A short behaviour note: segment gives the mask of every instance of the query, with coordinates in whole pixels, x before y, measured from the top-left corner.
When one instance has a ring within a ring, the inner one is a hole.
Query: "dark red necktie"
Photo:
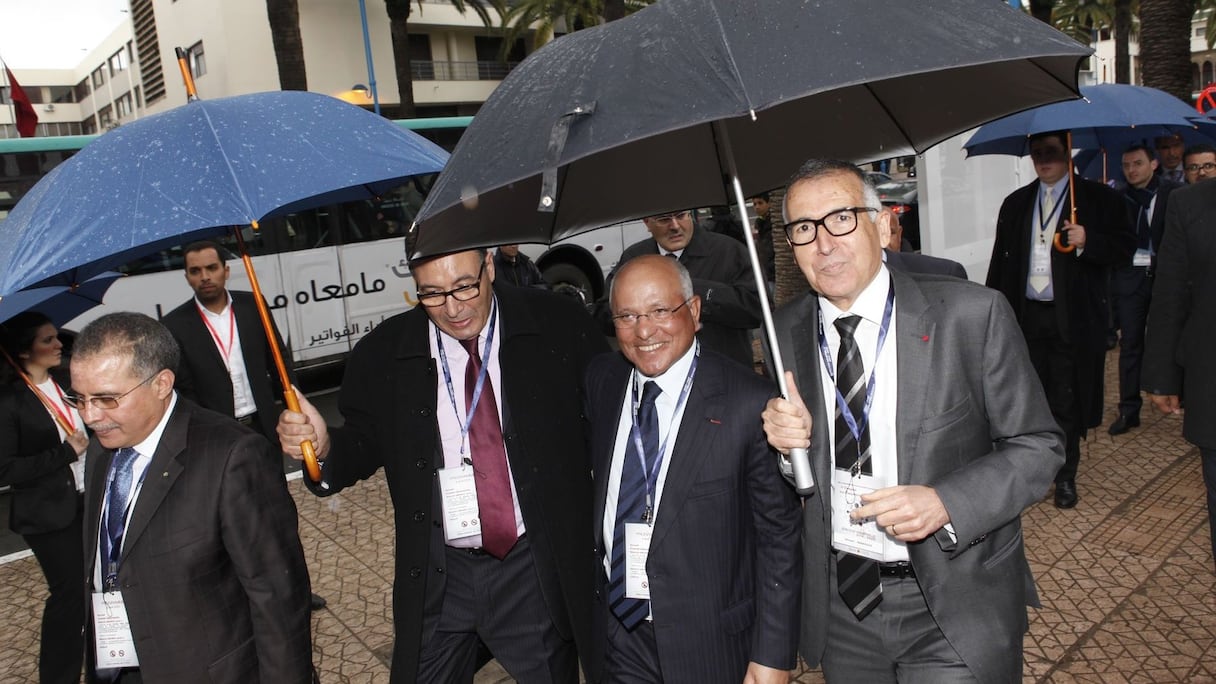
[[[504,558],[518,539],[508,466],[499,416],[491,380],[488,372],[471,421],[468,436],[470,452],[474,468],[483,548],[491,555],[500,559]],[[465,388],[466,412],[470,410],[477,381],[481,368],[481,359],[477,345],[478,337],[460,341],[470,356],[465,371]]]

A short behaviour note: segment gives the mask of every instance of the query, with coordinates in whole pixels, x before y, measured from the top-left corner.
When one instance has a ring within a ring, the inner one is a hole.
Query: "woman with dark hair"
[[[11,486],[10,529],[21,535],[39,562],[49,588],[42,621],[39,669],[41,684],[79,682],[84,652],[83,628],[86,614],[82,527],[83,462],[88,440],[79,414],[65,403],[63,387],[50,375],[60,364],[63,350],[55,327],[45,315],[26,311],[0,325],[0,340],[5,358],[0,361],[0,477],[0,485]]]

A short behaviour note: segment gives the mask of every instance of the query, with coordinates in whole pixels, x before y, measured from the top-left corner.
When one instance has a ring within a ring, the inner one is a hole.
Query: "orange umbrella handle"
[[[256,274],[239,226],[233,229],[245,268],[250,280],[254,298],[278,375],[284,391],[285,404],[290,411],[301,412],[298,398],[292,387],[272,323],[269,310],[264,299]],[[321,481],[321,473],[319,463],[312,443],[306,440],[300,444],[307,472],[314,483]],[[254,230],[258,230],[258,224],[256,220],[250,224]]]
[[[1070,224],[1076,224],[1076,210],[1074,176],[1074,171],[1072,155],[1072,142],[1071,131],[1069,131],[1066,136],[1068,160],[1068,184],[1070,207]],[[1061,253],[1069,253],[1075,251],[1076,245],[1066,245],[1062,242],[1061,233],[1057,232],[1053,239],[1054,248]]]
[[[1076,249],[1075,245],[1065,245],[1061,239],[1061,233],[1056,233],[1053,239],[1053,244],[1056,250],[1062,253],[1070,253]]]

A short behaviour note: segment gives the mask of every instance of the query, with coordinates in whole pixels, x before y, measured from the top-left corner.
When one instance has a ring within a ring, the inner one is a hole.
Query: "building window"
[[[134,89],[134,103],[137,108],[142,108],[144,105],[142,98],[141,90],[140,86],[136,85]]]
[[[99,124],[102,129],[108,129],[113,122],[113,112],[111,104],[99,109],[97,113],[97,117]]]
[[[89,97],[91,91],[90,91],[88,83],[88,78],[86,78],[74,86],[74,102],[82,102]]]
[[[129,116],[133,113],[131,93],[124,93],[115,100],[115,110],[116,108],[118,118],[121,119]]]
[[[105,75],[104,67],[98,67],[92,74],[93,87],[96,88],[100,87],[106,83]]]
[[[56,85],[52,86],[48,86],[50,101],[53,103],[72,103],[77,101],[73,88],[69,86]]]
[[[188,61],[191,71],[192,76],[196,79],[207,73],[205,56],[203,42],[199,41],[193,45],[188,50]]]
[[[129,63],[124,48],[111,56],[108,61],[110,73],[111,76],[114,76],[128,68]]]
[[[1213,82],[1213,64],[1209,61],[1205,61],[1202,68],[1202,85],[1205,87]]]

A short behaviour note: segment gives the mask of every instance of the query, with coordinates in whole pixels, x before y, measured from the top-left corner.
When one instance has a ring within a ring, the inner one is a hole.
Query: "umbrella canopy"
[[[189,103],[169,111],[141,119],[108,132],[39,181],[0,225],[0,295],[10,294],[82,265],[85,278],[164,247],[223,232],[228,226],[247,225],[267,217],[316,206],[377,195],[412,176],[441,170],[448,154],[429,141],[382,118],[331,97],[307,92],[290,91],[261,93]]]
[[[32,309],[36,309],[50,318],[52,323],[58,327],[75,318],[86,311],[101,304],[106,292],[114,282],[124,274],[116,272],[105,272],[77,284],[60,284],[22,290],[0,299],[0,324],[21,312]]]
[[[980,127],[964,145],[969,156],[992,154],[1023,156],[1029,154],[1029,135],[1063,130],[1073,132],[1073,147],[1101,149],[1119,153],[1129,145],[1145,141],[1151,146],[1154,137],[1177,134],[1192,142],[1216,142],[1216,126],[1209,119],[1197,117],[1195,111],[1176,97],[1157,89],[1123,84],[1102,84],[1080,88],[1083,99],[1050,104],[1003,118]]]
[[[809,156],[870,160],[920,151],[952,135],[1004,114],[1075,96],[1075,73],[1089,50],[1047,26],[1001,3],[952,0],[918,3],[887,0],[664,0],[624,19],[561,37],[530,56],[497,88],[473,120],[420,213],[416,254],[436,254],[460,248],[512,242],[548,242],[615,222],[673,209],[728,204],[732,198],[724,178],[728,165],[719,145],[723,133],[730,137],[745,194],[777,188]],[[900,50],[880,50],[866,36],[901,35]]]

